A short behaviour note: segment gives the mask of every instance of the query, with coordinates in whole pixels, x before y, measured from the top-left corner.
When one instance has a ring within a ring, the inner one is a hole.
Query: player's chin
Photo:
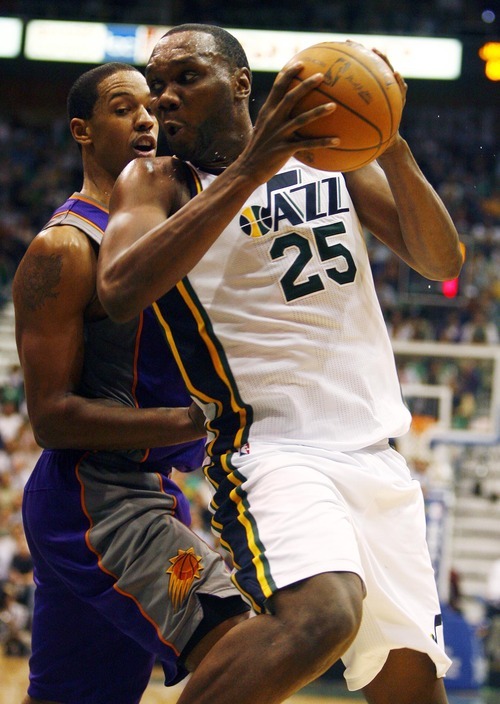
[[[196,156],[196,150],[194,147],[194,141],[189,142],[183,139],[175,139],[168,136],[166,138],[167,146],[171,154],[175,154],[180,159],[190,161]]]

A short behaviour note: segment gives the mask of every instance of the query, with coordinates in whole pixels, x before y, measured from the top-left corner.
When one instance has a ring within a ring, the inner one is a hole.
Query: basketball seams
[[[382,98],[387,106],[390,119],[390,130],[389,137],[384,141],[382,133],[379,127],[363,115],[345,103],[332,96],[320,86],[313,91],[326,97],[330,101],[335,102],[351,113],[371,126],[377,131],[381,138],[378,147],[384,144],[394,135],[394,115],[391,103],[389,99],[383,83],[377,77],[373,70],[365,63],[361,61],[355,56],[346,51],[321,44],[317,47],[322,47],[328,51],[333,51],[340,54],[343,54],[348,57],[359,66],[366,70],[374,81],[377,86],[379,94],[378,97]],[[320,61],[318,64],[318,71],[325,74],[332,68],[333,64],[328,64],[325,70],[319,68]],[[297,76],[294,80],[304,82],[301,77]],[[326,64],[323,60],[320,64]]]
[[[363,151],[367,149],[379,148],[384,142],[382,133],[379,127],[363,115],[345,103],[333,97],[325,91],[318,87],[314,92],[325,96],[329,102],[334,102],[341,107],[357,117],[359,119],[372,127],[378,134],[380,138],[378,144],[376,144],[356,149],[342,149],[342,147],[336,147],[335,151]],[[392,123],[392,114],[391,116],[391,125]],[[302,83],[302,79],[297,79],[301,81]]]
[[[345,49],[336,46],[335,48],[328,45],[328,43],[318,44],[318,47],[322,47],[328,51],[333,51],[347,56],[368,72],[378,86],[380,93],[387,105],[390,116],[390,135],[388,139],[392,137],[395,131],[394,126],[395,120],[391,101],[389,99],[386,88],[375,72],[370,66],[370,62],[377,60],[367,55],[367,63],[361,61],[359,57]],[[373,57],[380,58],[381,63],[386,63],[372,51]]]
[[[343,42],[323,42],[304,49],[294,56],[291,61],[302,61],[303,69],[292,79],[289,91],[316,73],[324,73],[325,80],[300,99],[292,109],[291,115],[298,115],[326,102],[337,102],[337,110],[297,129],[297,135],[304,138],[338,137],[340,141],[339,147],[300,150],[295,154],[299,160],[325,171],[351,171],[365,165],[378,158],[385,150],[399,127],[403,105],[402,95],[392,69],[382,57],[360,44]]]
[[[337,103],[338,109],[334,112],[298,129],[297,135],[310,138],[331,136],[340,138],[340,146],[313,150],[300,150],[296,155],[298,159],[323,170],[338,171],[348,171],[364,166],[382,154],[398,128],[402,107],[402,98],[397,81],[390,67],[379,55],[361,45],[335,42],[324,42],[312,46],[298,53],[293,60],[303,61],[303,70],[293,78],[290,88],[295,87],[315,73],[323,73],[326,80],[301,99],[291,114],[297,114],[311,110],[317,105],[332,102]]]

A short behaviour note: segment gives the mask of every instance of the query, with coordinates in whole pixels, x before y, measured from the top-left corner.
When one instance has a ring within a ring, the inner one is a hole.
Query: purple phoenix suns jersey
[[[115,323],[107,317],[85,324],[85,351],[82,377],[78,393],[88,398],[105,398],[127,405],[141,408],[190,406],[191,400],[173,357],[152,311],[149,307],[136,318],[124,324]],[[75,193],[55,211],[44,229],[65,225],[77,227],[99,246],[108,222],[108,210],[92,200]],[[133,461],[151,465],[170,465],[182,471],[194,470],[202,465],[204,454],[204,441],[199,440],[168,447],[154,448],[138,448],[132,451],[117,453]]]

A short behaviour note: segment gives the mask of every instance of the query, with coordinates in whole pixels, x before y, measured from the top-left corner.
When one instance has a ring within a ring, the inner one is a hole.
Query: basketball
[[[337,106],[334,112],[307,125],[297,133],[302,137],[338,137],[340,141],[339,147],[298,151],[294,156],[304,163],[328,171],[351,171],[366,165],[382,154],[399,127],[403,104],[401,92],[393,72],[387,63],[374,52],[357,43],[345,42],[324,42],[312,46],[296,54],[291,61],[303,61],[304,67],[292,82],[291,88],[315,73],[324,73],[324,81],[298,103],[292,114],[296,115],[327,102],[335,102]]]

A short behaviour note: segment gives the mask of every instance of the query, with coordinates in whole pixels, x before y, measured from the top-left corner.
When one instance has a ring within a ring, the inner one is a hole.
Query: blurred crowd
[[[14,368],[9,382],[0,391],[0,647],[5,655],[14,656],[29,655],[30,632],[34,590],[32,561],[23,531],[21,511],[23,488],[31,470],[41,451],[35,442],[24,406],[24,398],[21,375],[18,368]]]

